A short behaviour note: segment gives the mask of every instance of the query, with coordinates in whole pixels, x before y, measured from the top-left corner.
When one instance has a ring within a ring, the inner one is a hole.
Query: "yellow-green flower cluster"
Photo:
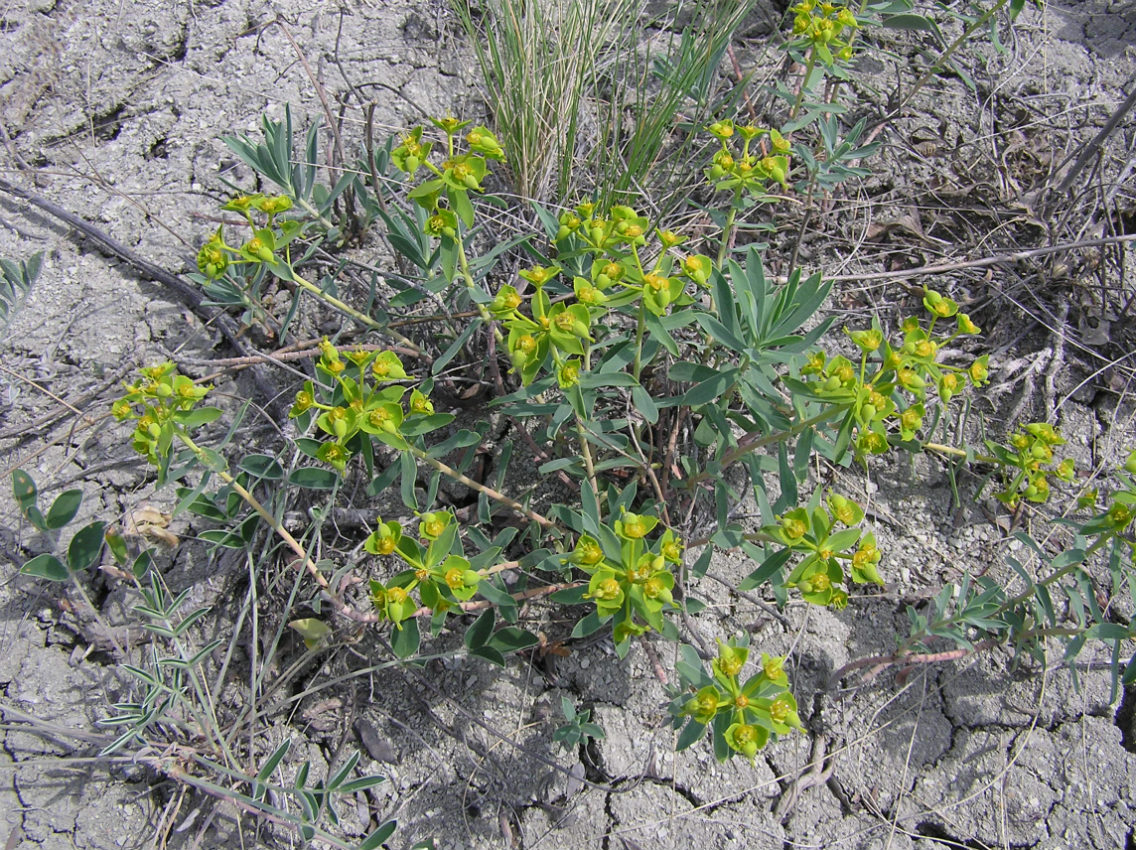
[[[515,369],[526,384],[530,383],[551,357],[561,386],[565,388],[578,382],[583,357],[591,341],[592,312],[587,304],[579,302],[570,304],[565,301],[551,302],[544,285],[558,276],[560,268],[536,266],[520,272],[521,277],[533,285],[534,293],[530,300],[531,315],[527,315],[519,309],[525,301],[514,286],[506,285],[499,290],[489,309],[490,313],[504,324],[508,332],[508,349]]]
[[[767,526],[763,531],[787,548],[804,556],[791,572],[786,582],[788,587],[796,587],[808,603],[841,609],[847,605],[850,584],[874,583],[883,586],[883,581],[877,569],[881,556],[873,533],[863,533],[859,526],[865,514],[859,504],[831,491],[824,506],[817,504],[810,508],[797,508],[781,516],[777,525]]]
[[[531,383],[545,366],[552,370],[563,389],[575,385],[585,369],[593,329],[610,310],[634,306],[660,317],[675,307],[690,304],[693,299],[684,292],[687,279],[704,286],[713,270],[710,258],[694,254],[676,266],[669,251],[685,240],[670,231],[651,231],[648,219],[629,206],[614,206],[608,215],[598,214],[594,204],[586,203],[560,214],[556,240],[559,250],[593,257],[587,276],[573,276],[571,297],[552,301],[545,286],[559,280],[562,270],[559,266],[534,266],[519,273],[526,283],[502,285],[489,306],[489,313],[503,323],[508,333],[508,350],[515,369],[525,384]],[[527,305],[521,289],[532,289]],[[653,263],[646,261],[654,253]]]
[[[746,193],[760,199],[769,198],[767,187],[774,182],[786,188],[790,163],[789,159],[790,143],[778,131],[760,128],[752,125],[740,125],[731,120],[723,120],[710,124],[706,130],[720,142],[720,147],[705,170],[707,181],[719,191],[732,191],[739,195]]]
[[[494,134],[483,126],[472,127],[462,138],[461,133],[471,122],[448,117],[430,120],[444,135],[444,159],[436,165],[431,158],[435,143],[423,140],[423,127],[415,127],[391,153],[391,162],[401,171],[413,178],[421,167],[434,175],[415,188],[408,195],[428,213],[422,230],[428,235],[452,243],[458,235],[459,220],[468,228],[473,226],[474,216],[469,191],[484,192],[482,182],[488,173],[488,160],[504,161],[505,154]],[[459,153],[456,141],[463,138],[466,148]]]
[[[1023,497],[1030,502],[1040,504],[1047,502],[1051,495],[1050,475],[1067,483],[1075,478],[1074,461],[1069,458],[1060,461],[1056,459],[1054,449],[1066,443],[1054,426],[1047,423],[1031,423],[1023,426],[1010,437],[1008,446],[1002,446],[988,441],[987,445],[1008,474],[1004,475],[1003,488],[995,494],[996,498],[1011,508],[1016,508]]]
[[[827,66],[832,66],[838,60],[846,61],[852,57],[851,36],[860,26],[854,13],[844,3],[820,2],[813,0],[804,0],[792,8],[794,15],[793,34],[812,49],[819,60]]]
[[[146,456],[150,462],[159,465],[160,459],[168,453],[178,427],[188,429],[214,420],[221,412],[215,408],[194,409],[212,387],[205,385],[198,385],[186,376],[178,374],[174,364],[168,361],[157,365],[140,369],[140,379],[125,385],[125,394],[112,405],[112,413],[118,421],[136,420],[132,441],[134,450]]]
[[[317,457],[342,472],[351,456],[358,450],[359,435],[368,435],[398,450],[409,448],[408,437],[442,427],[454,418],[449,414],[437,414],[427,394],[418,389],[411,390],[409,398],[405,398],[409,387],[395,382],[408,380],[408,375],[396,352],[359,349],[343,352],[325,339],[320,344],[321,355],[316,364],[317,371],[330,389],[322,394],[326,400],[319,401],[314,383],[307,380],[297,395],[289,416],[315,415],[316,426],[330,438],[319,446]]]
[[[364,542],[365,551],[378,556],[395,556],[407,566],[386,583],[375,580],[370,581],[371,601],[376,610],[398,627],[419,608],[419,603],[412,594],[417,592],[421,605],[437,614],[446,612],[475,595],[482,576],[463,554],[455,516],[447,510],[420,514],[417,537],[405,533],[398,522],[377,520],[377,527]]]
[[[939,358],[946,345],[961,335],[977,335],[981,331],[966,314],[960,313],[957,302],[929,288],[922,302],[931,317],[926,327],[915,317],[910,317],[902,323],[903,341],[895,347],[887,341],[878,323],[868,329],[845,332],[860,351],[859,364],[842,355],[829,359],[823,351],[817,350],[810,355],[801,369],[808,390],[827,401],[850,404],[850,425],[855,435],[855,448],[858,456],[885,453],[890,448],[889,433],[895,433],[900,441],[914,440],[922,427],[928,390],[934,391],[944,404],[969,385],[982,386],[989,382],[988,355],[981,355],[964,368],[941,363]],[[949,333],[936,333],[936,326],[953,318],[955,324]]]
[[[719,641],[719,654],[711,663],[713,675],[711,683],[702,685],[683,705],[681,712],[705,728],[723,714],[730,720],[723,736],[731,751],[741,754],[752,760],[772,736],[783,735],[802,727],[795,698],[788,689],[788,678],[783,669],[784,658],[762,654],[760,670],[743,682],[739,679],[749,657],[749,649],[732,639],[726,643]]]
[[[219,227],[198,252],[196,261],[199,272],[210,280],[217,280],[227,271],[232,262],[243,262],[255,264],[276,262],[278,252],[302,231],[301,223],[293,220],[277,221],[277,216],[293,208],[293,201],[286,195],[268,196],[261,194],[237,195],[222,206],[221,210],[237,212],[242,215],[254,233],[241,247],[233,247],[224,242],[223,227]],[[253,214],[255,210],[261,212],[267,219],[263,227],[258,226]]]
[[[614,534],[605,528],[599,538],[586,534],[580,537],[573,552],[566,560],[591,576],[585,598],[592,599],[601,618],[614,616],[613,627],[616,644],[623,644],[632,636],[644,633],[649,629],[663,631],[662,611],[673,604],[674,577],[669,566],[682,563],[683,543],[669,528],[652,543],[647,540],[659,524],[658,518],[648,515],[625,512],[614,523]]]

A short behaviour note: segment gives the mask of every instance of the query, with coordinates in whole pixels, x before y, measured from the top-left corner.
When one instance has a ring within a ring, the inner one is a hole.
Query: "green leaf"
[[[1120,624],[1104,622],[1093,625],[1088,631],[1089,636],[1102,640],[1110,641],[1123,641],[1132,637],[1131,629]]]
[[[417,510],[418,504],[415,487],[417,475],[417,467],[414,457],[408,452],[402,452],[399,457],[401,473],[400,490],[401,497],[404,505],[413,510]]]
[[[97,562],[105,542],[104,538],[105,522],[97,521],[91,523],[78,531],[70,541],[67,558],[69,567],[72,572],[78,572],[88,569]]]
[[[54,582],[64,582],[68,580],[70,575],[65,565],[56,557],[50,554],[42,554],[26,562],[20,569],[20,574],[32,576]]]
[[[470,656],[479,657],[501,667],[506,667],[506,660],[503,654],[499,651],[491,646],[480,646],[470,650]]]
[[[475,445],[481,442],[483,438],[481,434],[463,428],[446,440],[430,448],[428,454],[434,458],[442,457],[457,449],[464,448]]]
[[[538,640],[534,634],[522,628],[507,626],[493,634],[487,645],[491,646],[506,655],[520,651],[537,644]]]
[[[359,846],[359,850],[378,850],[393,834],[397,827],[397,821],[392,820],[383,824],[366,837]]]
[[[38,493],[34,479],[25,471],[17,468],[12,474],[13,494],[21,510],[26,512],[28,508],[35,505]]]
[[[844,529],[829,536],[825,544],[827,548],[831,549],[836,552],[842,552],[856,543],[860,538],[862,530],[858,527],[853,527]]]
[[[293,470],[288,477],[289,484],[309,489],[326,490],[334,489],[338,481],[338,476],[334,471],[315,467],[303,467]]]
[[[395,628],[392,633],[391,640],[391,646],[397,657],[401,659],[406,659],[418,651],[421,639],[417,619],[413,617],[402,621],[401,628]]]
[[[328,792],[341,792],[341,787],[358,763],[360,759],[359,751],[353,751],[340,768],[328,780],[326,784],[326,788]]]
[[[562,605],[576,605],[585,603],[584,595],[588,589],[586,585],[566,588],[552,593],[548,598],[552,601]]]
[[[463,640],[469,650],[485,645],[491,635],[495,621],[495,611],[490,607],[482,613],[467,630]]]
[[[595,389],[605,387],[636,387],[638,383],[633,376],[624,372],[614,371],[587,372],[580,375],[579,386],[583,389]]]
[[[299,618],[291,621],[287,624],[300,635],[307,649],[314,650],[326,641],[332,633],[332,629],[324,622],[315,618]]]
[[[658,408],[648,392],[640,385],[637,382],[631,389],[632,401],[635,409],[642,414],[648,423],[654,425],[658,419]]]
[[[288,751],[291,745],[291,738],[284,740],[273,752],[265,762],[257,775],[257,781],[254,785],[252,796],[254,800],[263,800],[268,788],[263,783],[267,782]]]
[[[415,418],[403,424],[400,428],[400,432],[407,437],[413,437],[427,434],[440,429],[454,421],[455,416],[447,413],[436,413]]]
[[[695,314],[696,321],[716,342],[737,353],[744,353],[749,347],[736,336],[721,322],[708,313],[699,313]]]
[[[686,749],[704,737],[706,726],[691,719],[689,721],[679,736],[675,746],[676,750],[680,752]]]
[[[438,358],[434,360],[431,370],[431,375],[438,375],[462,349],[472,336],[474,332],[482,326],[479,321],[470,321],[461,332]]]
[[[516,602],[506,590],[499,588],[491,578],[486,578],[478,583],[478,592],[486,599],[497,607],[502,617],[510,623],[516,622],[518,616]]]
[[[143,579],[153,564],[153,559],[149,550],[143,550],[135,559],[131,569],[134,576],[138,579]]]
[[[45,518],[45,525],[47,529],[52,530],[62,528],[72,521],[79,509],[83,497],[82,490],[74,489],[60,494],[54,501]]]
[[[302,453],[313,459],[318,459],[318,452],[323,443],[319,440],[305,437],[300,437],[295,440],[296,448]]]
[[[689,407],[696,407],[720,398],[724,393],[736,383],[740,371],[737,367],[723,371],[691,388],[678,401],[679,405]]]
[[[929,17],[916,14],[899,14],[885,17],[882,22],[885,27],[892,29],[911,31],[921,31],[930,33],[939,45],[945,44],[945,38],[937,23]]]
[[[249,454],[238,462],[237,468],[257,478],[268,480],[278,480],[283,477],[284,472],[281,466],[273,457],[262,454]]]
[[[36,504],[38,492],[34,481],[28,473],[21,469],[17,469],[12,474],[13,494],[23,514],[38,530],[43,531],[47,530],[45,519]]]
[[[350,794],[369,789],[375,787],[385,781],[387,777],[377,774],[371,774],[342,783],[337,789],[340,794]]]
[[[695,563],[691,567],[691,571],[693,575],[700,577],[705,575],[713,556],[713,546],[706,546]]]
[[[188,428],[192,428],[211,423],[219,418],[223,412],[220,408],[212,407],[202,407],[187,411],[179,411],[173,415],[172,419]]]
[[[213,472],[220,472],[226,470],[228,465],[227,462],[221,454],[212,448],[202,447],[199,450],[199,458],[206,468]]]
[[[756,588],[780,572],[792,557],[792,549],[782,549],[768,556],[753,544],[743,543],[742,547],[750,557],[759,562],[760,566],[744,578],[738,586],[738,589],[743,591]]]
[[[576,623],[571,634],[572,638],[580,638],[585,637],[593,633],[603,626],[606,618],[601,618],[597,611],[593,610],[586,616]]]

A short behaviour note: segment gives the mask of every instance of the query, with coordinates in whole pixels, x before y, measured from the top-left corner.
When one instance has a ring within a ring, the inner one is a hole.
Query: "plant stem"
[[[741,197],[740,189],[735,191],[734,197],[731,203],[723,229],[716,265],[721,270],[730,252],[731,243],[733,239],[737,210]]]
[[[296,198],[295,199],[303,209],[313,216],[319,221],[321,225],[330,230],[334,228],[334,223],[325,217],[308,201],[304,199]]]
[[[422,349],[409,339],[372,318],[348,305],[339,299],[327,293],[292,270],[292,280],[298,285],[329,305],[365,325],[381,333],[390,335],[420,356]]]
[[[805,94],[807,90],[812,71],[814,70],[816,62],[816,53],[815,48],[810,47],[809,54],[806,61],[806,67],[798,91],[795,101],[790,111],[789,116],[790,120],[796,118],[802,105]]]
[[[515,601],[520,602],[552,594],[561,590],[582,586],[585,582],[579,581],[528,589],[510,595]],[[456,606],[462,613],[469,613],[490,607],[494,604],[486,599],[479,599],[460,603]],[[413,612],[408,616],[415,617],[430,616],[437,612],[427,606],[423,606]],[[486,574],[503,571],[518,566],[517,562],[508,562],[490,569]]]
[[[640,299],[637,325],[636,329],[635,350],[633,365],[633,376],[636,382],[639,382],[641,370],[642,347],[645,328],[645,306]]]
[[[545,528],[552,528],[557,525],[554,521],[526,507],[520,503],[494,489],[472,479],[441,461],[432,457],[424,451],[412,446],[408,450],[417,458],[430,465],[452,479],[467,486],[508,507]]]
[[[923,444],[923,449],[940,453],[966,458],[968,453],[965,450],[955,447],[932,442],[927,442]],[[1000,465],[1002,463],[998,459],[987,455],[976,455],[972,455],[972,460],[978,462]]]
[[[926,70],[899,104],[892,112],[889,118],[900,114],[905,107],[920,90],[941,68],[946,61],[980,28],[986,25],[992,17],[996,14],[1007,4],[1008,0],[997,0],[994,6],[964,30],[962,34],[945,50],[931,67]]]
[[[460,270],[472,300],[480,316],[492,329],[495,338],[498,343],[503,342],[504,338],[502,332],[493,320],[492,316],[485,305],[476,301],[472,296],[476,289],[476,285],[472,277],[467,256],[464,247],[464,241],[460,234],[455,239],[457,245]]]
[[[851,405],[847,404],[836,404],[813,416],[797,423],[787,430],[760,437],[754,432],[746,434],[739,440],[738,445],[723,456],[720,466],[724,469],[741,459],[745,455],[754,450],[785,441],[811,427],[826,421],[841,413],[846,412]]]
[[[269,526],[276,535],[291,549],[327,596],[337,611],[350,619],[360,622],[378,622],[381,618],[376,614],[360,612],[354,609],[333,592],[329,584],[305,549],[274,515],[269,512],[252,493],[245,488],[225,469],[215,470],[217,475],[237,493]],[[175,434],[184,444],[194,452],[205,466],[209,468],[204,452],[186,433],[180,431]]]

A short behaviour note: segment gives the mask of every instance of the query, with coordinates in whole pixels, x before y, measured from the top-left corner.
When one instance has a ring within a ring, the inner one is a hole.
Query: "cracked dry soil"
[[[1106,658],[1085,653],[1076,689],[1067,672],[1013,668],[1002,652],[927,667],[902,680],[890,672],[845,690],[828,682],[849,660],[890,651],[904,630],[903,602],[1013,550],[1001,527],[977,511],[955,512],[944,471],[922,460],[884,466],[856,484],[874,498],[889,592],[834,612],[789,606],[787,625],[739,599],[696,622],[707,641],[744,629],[769,653],[793,652],[792,677],[808,730],[770,745],[755,762],[716,763],[705,743],[675,754],[653,659],[638,644],[623,662],[600,640],[537,664],[515,658],[504,672],[477,661],[435,662],[407,677],[348,677],[273,713],[262,731],[262,753],[291,736],[290,769],[306,759],[321,776],[353,747],[364,752],[363,767],[389,779],[341,814],[344,834],[361,836],[389,816],[401,821],[392,848],[432,837],[443,848],[944,848],[1136,848],[1136,696],[1111,705]],[[322,113],[310,78],[276,19],[280,15],[334,102],[350,81],[374,100],[380,137],[437,114],[475,115],[482,109],[468,49],[444,4],[430,0],[135,2],[128,0],[9,0],[0,4],[0,177],[83,219],[159,268],[182,273],[212,228],[224,179],[246,184],[249,176],[217,138],[223,133],[256,133],[262,112],[279,117],[286,102],[303,125]],[[0,758],[0,841],[6,850],[295,846],[296,836],[191,794],[129,762],[93,760],[108,733],[95,722],[129,694],[111,645],[69,592],[15,576],[18,563],[49,545],[23,527],[5,484],[0,498],[2,754]],[[103,413],[128,370],[172,354],[200,374],[232,349],[173,293],[56,217],[7,190],[0,192],[0,256],[17,260],[43,250],[45,271],[0,341],[0,452],[5,482],[14,468],[27,468],[49,495],[71,486],[85,491],[82,519],[120,517],[146,503],[167,511],[172,504]],[[1136,15],[1130,2],[1096,0],[1024,11],[1009,56],[981,51],[972,92],[957,78],[941,78],[885,136],[887,152],[866,190],[894,203],[891,233],[913,227],[899,188],[949,196],[950,181],[985,161],[969,145],[990,146],[1008,175],[1046,167],[1091,140],[1133,86]],[[1089,468],[1133,443],[1133,406],[1094,374],[1097,327],[1070,322],[1067,335],[1089,355],[1058,357],[1059,338],[1036,326],[997,338],[997,357],[1017,365],[994,398],[989,424],[1053,411]],[[211,561],[186,545],[171,560],[167,580],[218,612],[201,637],[225,636],[235,626],[228,596],[247,565]],[[566,754],[551,744],[562,694],[591,709],[607,738]],[[110,624],[129,623],[130,595],[101,577],[91,581],[95,601]],[[315,664],[308,681],[319,683],[362,665],[343,652]],[[711,572],[734,581],[753,568],[734,556],[719,556]],[[950,258],[948,229],[920,226],[922,243]],[[1004,187],[1000,208],[1022,216],[1026,185]],[[998,282],[974,276],[947,281],[975,297]],[[736,46],[742,65],[763,55],[759,37]],[[902,295],[897,290],[869,289],[868,310]],[[998,220],[987,222],[986,254],[1000,247]],[[223,393],[249,393],[246,378],[221,379]],[[115,637],[144,652],[146,635],[120,631]],[[815,243],[801,249],[827,269],[832,259]],[[190,520],[178,516],[170,531],[192,538]],[[1117,285],[1135,291],[1130,257]],[[362,117],[354,106],[346,112],[357,136]],[[1113,338],[1132,342],[1131,327],[1115,327]],[[833,270],[845,274],[882,270],[852,265]],[[1116,143],[1133,141],[1130,118]],[[952,214],[967,216],[964,196]],[[920,251],[915,239],[896,251]]]

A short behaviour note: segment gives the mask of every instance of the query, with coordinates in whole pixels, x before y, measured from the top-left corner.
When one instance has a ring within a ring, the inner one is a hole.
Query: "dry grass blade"
[[[488,0],[478,17],[466,0],[455,0],[455,9],[472,40],[487,85],[487,98],[498,133],[507,150],[517,192],[527,199],[544,200],[556,183],[565,184],[565,168],[572,162],[581,97],[606,44],[635,10],[629,0],[590,0],[569,4],[556,0]]]

